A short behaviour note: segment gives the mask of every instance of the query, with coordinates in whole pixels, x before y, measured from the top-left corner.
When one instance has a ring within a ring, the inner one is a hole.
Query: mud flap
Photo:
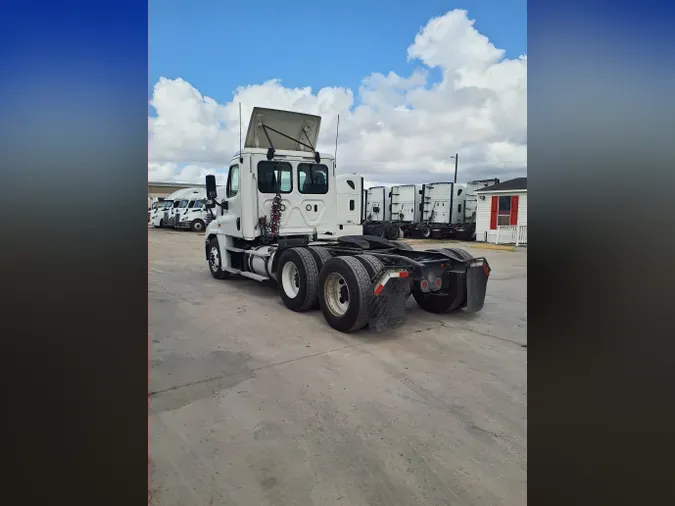
[[[411,291],[411,278],[402,279],[398,278],[389,280],[385,287],[379,294],[371,299],[369,311],[369,329],[374,332],[381,332],[394,329],[401,326],[405,321],[406,302],[410,295]]]
[[[466,305],[466,311],[470,313],[479,311],[483,308],[485,299],[487,283],[490,272],[490,267],[485,259],[472,259],[466,274],[466,288],[467,292]]]

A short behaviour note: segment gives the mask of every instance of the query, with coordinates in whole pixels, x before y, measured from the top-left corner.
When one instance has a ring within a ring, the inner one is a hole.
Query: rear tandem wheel
[[[321,270],[319,277],[319,304],[324,318],[332,328],[342,332],[351,332],[363,328],[368,322],[370,302],[374,295],[371,289],[371,277],[368,271],[361,262],[354,257],[346,256],[333,257],[325,263]]]
[[[319,272],[314,257],[307,248],[295,247],[283,251],[279,260],[277,268],[277,281],[279,294],[285,306],[293,311],[298,312],[306,311],[315,306],[317,299],[318,276]]]
[[[414,286],[412,292],[413,296],[420,307],[426,311],[437,314],[455,311],[465,306],[467,293],[466,276],[463,274],[449,273],[446,275],[448,284],[446,292],[441,294],[430,292],[422,292],[419,286]],[[471,254],[464,250],[459,248],[443,248],[444,250],[452,252],[456,254],[465,260],[469,260],[473,258]]]

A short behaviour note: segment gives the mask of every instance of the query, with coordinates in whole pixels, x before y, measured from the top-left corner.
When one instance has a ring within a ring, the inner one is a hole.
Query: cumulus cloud
[[[254,106],[293,110],[322,116],[322,129],[319,140],[319,151],[334,153],[337,115],[340,119],[338,172],[360,172],[369,182],[412,183],[450,178],[454,171],[453,153],[459,153],[459,181],[490,177],[505,179],[525,174],[527,162],[527,56],[509,59],[482,34],[477,31],[465,10],[454,10],[432,19],[420,30],[407,50],[407,59],[424,67],[403,77],[393,72],[365,76],[357,92],[341,87],[327,87],[314,92],[311,87],[285,88],[279,79],[236,88],[231,101],[223,104],[203,95],[191,84],[182,79],[161,79],[155,84],[151,103],[157,115],[149,118],[149,179],[200,182],[206,173],[224,174],[239,143],[239,106],[241,102],[244,133]],[[439,69],[443,78],[438,82],[430,83],[429,69]]]

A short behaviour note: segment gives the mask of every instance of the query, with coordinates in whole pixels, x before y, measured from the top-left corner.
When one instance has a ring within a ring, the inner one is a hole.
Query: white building
[[[476,241],[487,242],[497,244],[513,244],[518,245],[527,244],[527,178],[523,177],[502,182],[476,191],[478,197],[476,219]]]

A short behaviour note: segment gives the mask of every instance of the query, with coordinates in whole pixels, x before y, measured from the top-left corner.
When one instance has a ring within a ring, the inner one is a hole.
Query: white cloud
[[[339,87],[325,87],[314,93],[311,87],[288,89],[278,80],[236,88],[231,102],[220,104],[200,92],[183,79],[160,79],[155,85],[151,103],[158,116],[149,118],[149,179],[202,182],[205,174],[225,170],[239,143],[238,105],[241,101],[244,134],[253,106],[292,110],[322,115],[322,128],[318,150],[334,153],[337,114],[341,115],[338,155],[338,171],[359,172],[369,181],[412,183],[450,178],[454,171],[454,162],[449,156],[459,152],[459,180],[488,177],[508,178],[526,173],[527,157],[527,56],[505,60],[503,52],[476,30],[464,10],[453,10],[428,22],[415,37],[407,52],[407,58],[430,69],[438,68],[443,76],[439,83],[430,84],[428,70],[416,70],[406,77],[391,72],[386,75],[375,73],[363,78],[356,101],[352,90]]]

